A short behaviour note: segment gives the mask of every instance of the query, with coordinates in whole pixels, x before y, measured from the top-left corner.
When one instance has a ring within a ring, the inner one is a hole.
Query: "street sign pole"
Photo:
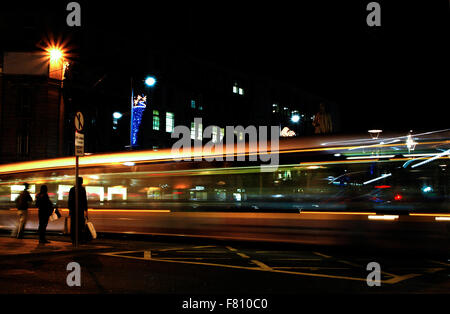
[[[79,242],[79,224],[84,222],[79,221],[79,187],[78,183],[79,177],[79,156],[84,156],[84,134],[80,133],[84,127],[84,118],[81,112],[77,112],[75,118],[75,129],[76,127],[75,135],[75,217],[71,217],[75,222],[75,233],[74,246],[78,248]],[[73,230],[70,231],[73,232]]]
[[[78,228],[79,223],[78,219],[79,215],[78,216],[79,210],[79,189],[78,185],[79,169],[79,157],[80,156],[76,155],[76,164],[75,173],[76,171],[75,180],[75,217],[72,217],[72,219],[75,218],[75,244],[74,242],[75,247],[78,247],[79,243],[79,239]]]

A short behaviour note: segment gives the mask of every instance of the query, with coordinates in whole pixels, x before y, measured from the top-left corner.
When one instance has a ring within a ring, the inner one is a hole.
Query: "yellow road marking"
[[[238,250],[229,246],[226,246],[227,249],[234,252]]]
[[[450,264],[438,261],[430,260],[430,262],[436,263],[442,265],[450,267]]]
[[[197,249],[204,248],[211,248],[216,246],[208,245],[206,246],[196,246],[192,248],[199,248]]]
[[[242,257],[247,259],[250,258],[250,257],[243,253],[238,253],[240,252],[236,253],[238,255]]]
[[[362,266],[351,262],[350,262],[343,260],[338,260],[338,262],[346,264],[352,266],[356,267],[360,267]]]
[[[175,248],[159,249],[158,251],[164,252],[167,251],[172,251],[183,250],[186,248],[182,247],[184,248]]]
[[[251,260],[251,262],[257,265],[263,270],[273,270],[272,268],[265,264],[257,260]]]
[[[178,259],[179,260],[205,260],[210,259],[212,260],[225,259],[229,260],[233,258],[225,257],[201,257],[203,258],[195,257],[170,257],[171,261],[172,259],[174,260]],[[161,257],[161,259],[166,259],[163,257]]]
[[[323,267],[305,266],[293,266],[291,267],[271,267],[274,269],[304,269],[315,270],[319,270],[324,269],[329,270],[333,269],[334,270],[348,270],[352,268],[344,267]]]
[[[382,282],[390,284],[394,284],[404,280],[413,278],[421,275],[419,274],[407,274],[409,275],[397,276],[396,276],[388,280],[382,281]]]
[[[151,258],[150,261],[180,263],[188,264],[209,266],[229,268],[246,270],[269,271],[269,272],[303,276],[316,277],[321,278],[336,279],[358,281],[366,281],[366,278],[362,278],[346,276],[333,275],[314,273],[297,272],[293,271],[283,270],[278,267],[272,268],[265,264],[259,261],[255,260],[251,260],[254,264],[260,267],[250,267],[210,263],[178,260],[162,258]],[[393,284],[409,279],[422,275],[420,274],[409,274],[401,276],[393,275],[389,274],[394,277],[387,280],[380,280],[381,283],[389,284]],[[148,261],[150,260],[143,257],[137,257],[121,255],[121,254],[143,252],[141,251],[125,251],[123,252],[101,253],[98,254],[100,255],[125,258],[139,260],[144,260]],[[237,253],[238,255],[243,254],[244,253]],[[199,257],[194,259],[200,259]]]
[[[312,252],[317,255],[328,259],[329,258],[331,258],[331,256],[328,256],[324,254],[317,252]]]
[[[201,251],[185,250],[177,250],[181,253],[209,253],[207,254],[212,253],[227,253],[229,252],[217,251]]]
[[[427,273],[433,273],[443,270],[445,270],[445,268],[429,268],[424,271]]]
[[[273,260],[281,260],[279,261],[285,260],[290,261],[288,260],[297,261],[321,261],[321,259],[307,258],[281,258],[277,259],[270,259]]]

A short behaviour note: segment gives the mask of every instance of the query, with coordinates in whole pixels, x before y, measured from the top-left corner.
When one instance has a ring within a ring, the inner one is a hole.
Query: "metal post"
[[[79,229],[78,227],[80,222],[78,220],[79,214],[79,189],[78,185],[79,169],[79,156],[76,156],[76,167],[75,186],[75,217],[72,217],[72,219],[75,218],[75,244],[74,242],[75,247],[78,247],[79,241],[79,235],[78,231]]]
[[[131,112],[130,129],[130,150],[132,149],[133,145],[133,116],[134,118],[133,111],[134,104],[133,85],[133,79],[131,76],[130,80],[131,86]]]

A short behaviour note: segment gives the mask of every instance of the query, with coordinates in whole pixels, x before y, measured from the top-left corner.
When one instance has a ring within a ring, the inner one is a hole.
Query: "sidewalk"
[[[0,237],[0,256],[5,256],[32,255],[36,255],[58,253],[62,253],[79,252],[88,251],[111,248],[110,246],[99,245],[94,242],[87,244],[81,244],[76,248],[68,241],[51,241],[51,243],[45,244],[40,244],[38,238],[31,238],[18,239],[2,235]]]

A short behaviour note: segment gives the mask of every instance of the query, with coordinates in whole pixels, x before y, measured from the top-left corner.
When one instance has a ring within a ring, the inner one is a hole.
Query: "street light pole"
[[[130,151],[133,147],[133,120],[134,116],[133,111],[134,103],[133,86],[133,77],[130,78],[131,86],[131,109],[130,107],[131,112],[130,129]]]

